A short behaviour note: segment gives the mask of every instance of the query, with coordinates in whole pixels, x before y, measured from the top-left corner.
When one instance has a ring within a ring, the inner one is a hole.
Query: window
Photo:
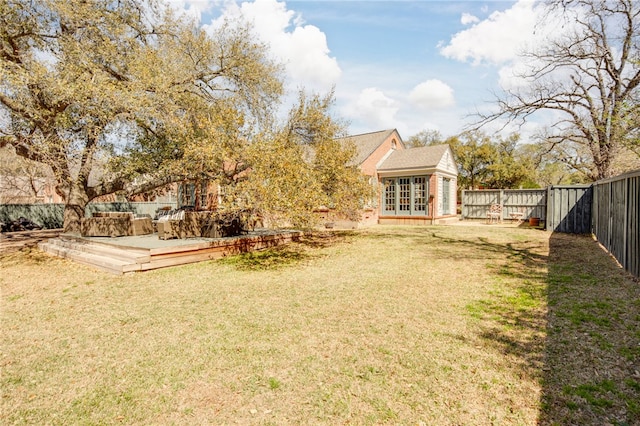
[[[399,196],[399,208],[400,212],[406,212],[408,213],[411,209],[411,178],[398,178]]]
[[[384,180],[383,209],[383,215],[428,215],[428,176],[417,176],[411,177],[389,178]]]
[[[396,208],[396,191],[395,180],[389,179],[385,181],[384,202],[384,211],[393,214]]]
[[[194,183],[185,183],[180,185],[178,197],[179,206],[194,206],[195,208],[196,186]],[[199,195],[200,197],[200,208],[206,208],[208,205],[208,181],[202,181],[200,187],[200,191]]]

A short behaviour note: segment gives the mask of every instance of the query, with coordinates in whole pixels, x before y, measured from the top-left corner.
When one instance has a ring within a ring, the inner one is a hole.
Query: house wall
[[[379,215],[379,209],[377,209],[379,224],[416,225],[429,225],[441,219],[445,219],[457,216],[456,212],[457,198],[457,179],[448,173],[437,172],[431,174],[429,178],[429,196],[434,196],[429,203],[429,214],[426,216],[401,216],[397,215],[393,216],[389,216]],[[450,207],[449,209],[450,213],[444,214],[441,204],[442,198],[443,179],[450,178],[449,197]],[[380,206],[383,206],[382,199],[384,195],[381,190],[380,197]],[[380,183],[382,188],[382,177]]]
[[[398,133],[394,131],[383,143],[379,145],[377,149],[361,164],[362,171],[365,175],[370,176],[377,177],[377,166],[383,158],[385,158],[392,150],[393,141],[396,140],[396,149],[401,150],[405,148]]]
[[[12,176],[0,175],[0,204],[41,204],[62,203],[63,199],[55,190],[55,182],[52,178],[46,177]]]
[[[452,151],[451,152],[450,147],[445,153],[438,164],[437,167],[438,170],[442,170],[444,173],[448,173],[453,176],[457,176],[457,171]]]
[[[434,197],[433,198],[430,203],[429,210],[431,216],[437,216],[438,206],[439,206],[440,198],[438,194],[439,189],[438,184],[438,180],[439,174],[435,173],[430,176],[429,183],[429,195]]]

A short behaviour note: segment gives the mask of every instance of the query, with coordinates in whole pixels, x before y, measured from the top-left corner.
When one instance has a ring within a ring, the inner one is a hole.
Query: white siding
[[[442,171],[453,176],[457,176],[457,169],[452,152],[449,147],[449,149],[447,149],[437,165],[437,169]]]

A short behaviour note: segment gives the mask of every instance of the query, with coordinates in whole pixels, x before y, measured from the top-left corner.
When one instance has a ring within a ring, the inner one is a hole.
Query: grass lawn
[[[357,232],[320,235],[283,248],[197,264],[118,277],[31,250],[8,254],[0,258],[2,341],[0,357],[2,402],[0,424],[98,424],[102,425],[307,424],[516,425],[557,424],[640,425],[640,284],[632,280],[588,237],[551,234],[533,229],[480,226],[401,227],[381,226]]]

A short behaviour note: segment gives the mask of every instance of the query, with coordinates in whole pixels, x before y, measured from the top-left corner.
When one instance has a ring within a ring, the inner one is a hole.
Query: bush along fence
[[[591,185],[555,186],[539,190],[462,190],[462,219],[486,219],[489,208],[492,204],[501,204],[503,208],[503,219],[510,219],[510,213],[518,211],[524,213],[523,219],[538,217],[545,225],[545,229],[555,232],[583,234],[592,234],[620,263],[624,268],[635,276],[640,278],[640,170],[597,182]]]
[[[22,217],[27,219],[45,229],[57,229],[63,227],[64,204],[4,204],[0,206],[0,222],[6,223],[15,221]],[[110,203],[89,203],[85,210],[85,217],[91,217],[94,212],[108,211],[131,212],[137,215],[147,215],[153,218],[159,208],[166,207],[173,209],[177,208],[177,203],[141,202],[112,202]]]

